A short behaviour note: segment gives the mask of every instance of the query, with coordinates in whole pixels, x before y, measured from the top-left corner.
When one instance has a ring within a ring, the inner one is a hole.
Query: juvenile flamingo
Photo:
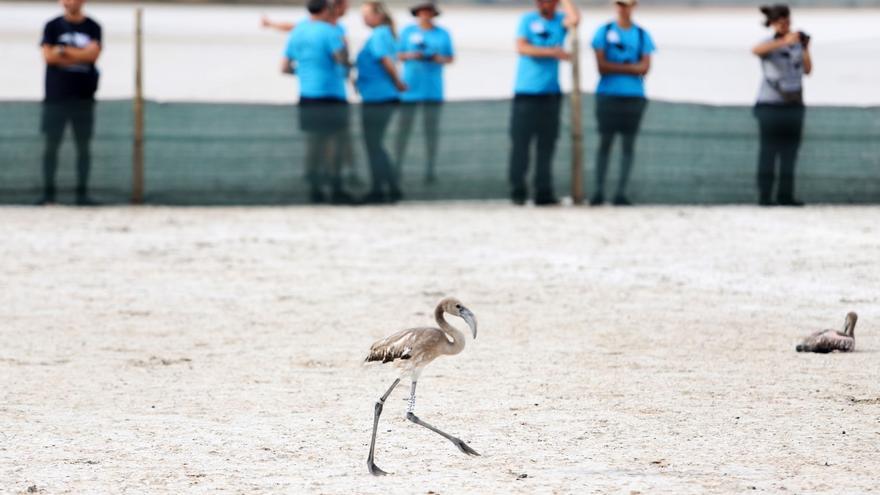
[[[855,345],[854,330],[857,320],[857,314],[853,312],[849,312],[846,316],[843,332],[830,329],[816,332],[805,339],[796,348],[797,352],[829,353],[836,350],[843,352],[850,352],[854,350]]]
[[[376,466],[374,462],[374,453],[378,423],[385,401],[402,379],[408,375],[411,379],[411,392],[408,403],[406,418],[448,439],[463,453],[475,456],[480,455],[460,439],[448,434],[418,418],[414,413],[416,384],[423,369],[436,358],[443,355],[456,355],[466,347],[464,334],[448,323],[443,316],[447,313],[462,318],[469,326],[475,340],[477,333],[477,323],[474,314],[455,298],[449,297],[440,301],[433,313],[439,328],[424,327],[402,330],[376,342],[372,345],[365,362],[377,361],[383,363],[391,362],[401,370],[400,375],[377,401],[374,408],[374,420],[367,466],[370,473],[377,476],[389,474]]]

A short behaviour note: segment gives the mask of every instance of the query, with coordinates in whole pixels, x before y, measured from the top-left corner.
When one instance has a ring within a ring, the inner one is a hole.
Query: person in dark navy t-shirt
[[[88,180],[90,169],[90,145],[94,123],[94,96],[98,86],[99,74],[95,64],[102,50],[102,34],[100,25],[82,13],[83,0],[61,0],[65,14],[51,20],[45,25],[41,42],[42,55],[46,63],[45,90],[41,127],[45,141],[43,161],[44,191],[40,204],[54,204],[56,195],[55,180],[59,150],[67,122],[71,123],[77,154],[77,175],[76,202],[80,205],[91,205],[95,203],[88,197]]]

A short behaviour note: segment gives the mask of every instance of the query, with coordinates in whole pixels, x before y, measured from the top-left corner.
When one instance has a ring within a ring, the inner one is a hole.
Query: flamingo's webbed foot
[[[390,474],[381,469],[377,466],[375,464],[372,460],[368,460],[367,464],[368,470],[372,475],[377,476],[384,476]]]
[[[451,440],[454,445],[462,452],[468,455],[473,456],[480,456],[480,454],[470,447],[464,442],[457,438]]]

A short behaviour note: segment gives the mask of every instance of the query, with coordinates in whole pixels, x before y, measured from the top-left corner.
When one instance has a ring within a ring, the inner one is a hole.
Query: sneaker
[[[99,202],[93,199],[87,195],[78,195],[76,199],[76,206],[84,206],[88,207],[93,206],[99,206],[100,204]]]
[[[591,198],[589,202],[590,207],[591,206],[598,206],[603,204],[604,202],[604,195],[600,192],[596,192]]]
[[[536,197],[534,202],[536,206],[550,206],[559,205],[560,201],[556,197],[552,195],[542,196]]]
[[[382,204],[386,202],[385,196],[383,192],[379,191],[372,191],[361,199],[361,204]]]
[[[519,188],[515,188],[511,194],[511,199],[513,204],[521,206],[526,203],[527,194],[525,190]]]
[[[339,189],[332,192],[330,200],[331,204],[340,205],[350,205],[356,203],[354,198],[350,194],[343,190]]]
[[[776,202],[775,202],[770,199],[760,199],[758,203],[760,205],[758,206],[769,207],[778,206]]]
[[[326,200],[324,193],[319,189],[312,189],[310,192],[310,202],[314,204],[320,204],[325,202]]]
[[[782,199],[782,198],[778,200],[778,204],[781,206],[800,207],[804,207],[805,203],[792,197],[793,198],[786,198]]]
[[[614,198],[613,203],[616,206],[632,206],[632,202],[629,201],[624,195],[620,194],[621,195],[618,195]]]

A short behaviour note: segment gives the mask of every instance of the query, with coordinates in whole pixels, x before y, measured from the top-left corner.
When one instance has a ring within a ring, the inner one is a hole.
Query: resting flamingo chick
[[[445,313],[462,318],[469,326],[475,340],[477,333],[477,323],[474,314],[455,298],[449,297],[440,301],[433,313],[439,328],[425,327],[402,330],[376,342],[372,345],[365,362],[392,363],[400,369],[401,373],[376,403],[374,409],[374,421],[367,465],[370,473],[377,476],[388,474],[374,464],[374,453],[378,423],[385,401],[402,379],[408,375],[411,379],[411,390],[406,417],[410,421],[425,427],[449,440],[460,450],[466,454],[475,456],[480,455],[461,440],[419,419],[414,413],[416,384],[423,369],[436,358],[443,355],[456,355],[466,347],[464,334],[448,323],[444,317]]]
[[[830,329],[816,332],[804,339],[802,343],[796,346],[797,352],[829,353],[834,351],[849,352],[853,352],[855,345],[854,334],[854,330],[857,320],[857,314],[853,312],[849,312],[846,316],[843,332]]]

